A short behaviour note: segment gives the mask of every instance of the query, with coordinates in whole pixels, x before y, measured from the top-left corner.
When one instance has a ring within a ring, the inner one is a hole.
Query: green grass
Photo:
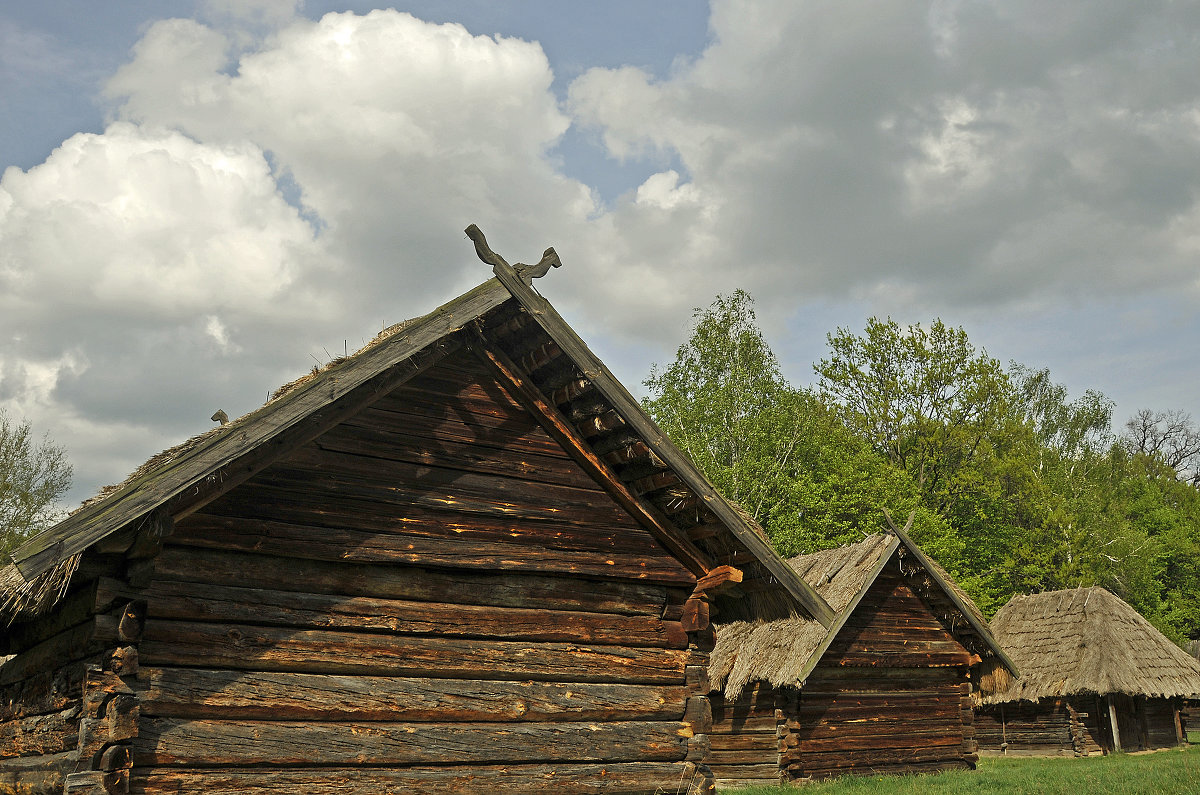
[[[934,795],[984,794],[1027,795],[1130,795],[1136,793],[1200,793],[1200,746],[1149,753],[1081,758],[1040,758],[1018,757],[981,759],[977,771],[951,771],[938,774],[898,777],[850,777],[797,789],[792,787],[755,787],[722,791],[722,795],[830,795],[878,793],[930,793]]]

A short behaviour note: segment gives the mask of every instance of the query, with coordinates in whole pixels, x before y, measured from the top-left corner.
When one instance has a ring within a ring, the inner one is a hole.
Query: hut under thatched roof
[[[551,249],[536,266],[510,265],[493,253],[472,226],[477,253],[492,266],[495,278],[282,390],[260,409],[152,458],[126,481],[19,548],[0,578],[0,663],[0,786],[86,793],[427,792],[710,792],[707,666],[714,639],[708,613],[753,592],[791,614],[830,624],[834,613],[814,589],[773,552],[757,526],[721,497],[531,284],[558,261]]]
[[[773,601],[769,594],[751,593],[716,616],[717,636],[709,668],[714,716],[710,764],[719,785],[792,781],[848,774],[901,773],[973,767],[976,760],[972,731],[971,667],[984,658],[1000,669],[1012,665],[992,638],[986,619],[947,573],[899,529],[851,545],[792,558],[788,563],[834,610],[837,618],[826,627]]]
[[[993,635],[1020,668],[1019,679],[996,676],[983,687],[976,731],[983,752],[1040,755],[1086,755],[1121,750],[1143,750],[1177,745],[1185,739],[1185,728],[1179,715],[1183,700],[1200,694],[1200,663],[1174,644],[1129,605],[1102,587],[1089,587],[1013,597],[993,618]]]

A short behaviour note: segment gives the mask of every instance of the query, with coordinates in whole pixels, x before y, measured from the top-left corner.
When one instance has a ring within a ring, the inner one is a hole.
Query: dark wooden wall
[[[794,709],[796,698],[795,692],[787,689],[777,691],[764,683],[757,683],[747,688],[739,698],[728,702],[719,692],[711,695],[713,722],[709,736],[711,751],[708,762],[719,788],[771,784],[778,784],[782,777],[779,763],[780,743],[779,729],[789,708]]]
[[[1046,756],[1055,755],[1089,756],[1110,752],[1113,745],[1107,697],[1079,696],[1068,699],[1061,699],[990,706],[980,709],[976,717],[977,737],[984,752],[994,754]],[[1181,701],[1168,699],[1148,699],[1118,695],[1112,698],[1116,708],[1122,751],[1135,751],[1171,747],[1179,744],[1183,726],[1175,721]]]
[[[496,383],[470,354],[459,353],[179,523],[161,551],[128,578],[144,611],[133,664],[114,688],[132,683],[135,719],[128,742],[130,791],[137,793],[357,792],[653,792],[660,787],[712,786],[705,767],[709,713],[704,675],[712,631],[687,634],[678,619],[696,578],[618,507]],[[31,695],[10,698],[10,720],[31,709]],[[45,712],[75,708],[75,701],[42,699]]]
[[[795,716],[787,718],[781,763],[790,779],[823,778],[845,774],[902,773],[973,767],[976,761],[968,672],[970,656],[908,585],[892,563],[881,573],[803,687]]]
[[[1074,720],[1066,702],[1062,699],[1035,703],[1027,702],[991,706],[979,710],[975,717],[976,736],[981,752],[993,754],[1040,756],[1070,756],[1083,755],[1076,740],[1079,734],[1078,719]],[[1082,710],[1076,705],[1076,714],[1084,712],[1091,727],[1098,727],[1100,717],[1105,714],[1094,708]]]

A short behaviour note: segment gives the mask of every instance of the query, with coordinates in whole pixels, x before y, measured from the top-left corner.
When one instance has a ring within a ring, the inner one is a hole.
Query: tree
[[[728,498],[737,501],[758,520],[769,511],[769,495],[780,487],[799,439],[795,401],[789,399],[790,388],[781,373],[778,361],[757,327],[752,296],[739,289],[730,296],[718,296],[707,309],[695,308],[690,339],[678,348],[675,361],[662,371],[655,365],[644,383],[652,393],[643,405],[664,430]]]
[[[1200,431],[1189,414],[1176,410],[1157,412],[1142,408],[1126,423],[1123,441],[1131,452],[1154,458],[1173,470],[1180,480],[1200,489]]]
[[[826,337],[833,355],[814,366],[823,397],[841,409],[844,419],[890,461],[909,472],[928,495],[948,491],[956,470],[978,453],[989,431],[1004,421],[1012,405],[1012,388],[998,361],[975,351],[963,329],[948,327],[938,318],[927,329],[915,324],[903,330],[890,318],[886,321],[869,318],[863,337],[841,328]]]
[[[9,553],[25,540],[51,524],[61,514],[54,504],[70,486],[72,471],[63,448],[53,444],[48,435],[35,439],[28,421],[12,422],[4,411],[0,409],[0,538],[1,552]]]
[[[691,338],[679,347],[674,362],[662,370],[655,365],[645,383],[651,394],[642,404],[664,430],[726,497],[738,502],[763,525],[781,554],[792,555],[858,540],[884,524],[882,509],[917,510],[916,530],[921,533],[942,520],[922,507],[920,497],[906,473],[890,464],[856,436],[812,392],[792,387],[781,373],[779,363],[756,324],[752,297],[741,290],[719,297],[707,308],[694,310]],[[934,535],[942,539],[948,535],[942,526]]]

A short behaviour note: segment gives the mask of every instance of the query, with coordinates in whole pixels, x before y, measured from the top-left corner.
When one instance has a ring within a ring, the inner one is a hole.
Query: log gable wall
[[[972,655],[951,634],[892,559],[875,580],[799,691],[787,687],[776,690],[761,683],[730,704],[714,693],[711,767],[718,784],[732,785],[826,778],[846,774],[903,773],[974,767],[977,760],[969,677]]]
[[[45,760],[62,753],[59,770],[98,770],[75,774],[73,792],[156,792],[344,791],[350,782],[371,792],[646,792],[694,784],[706,792],[709,711],[704,676],[712,629],[684,630],[681,619],[697,577],[596,484],[469,353],[461,351],[179,522],[155,556],[139,561],[101,561],[113,604],[138,604],[140,625],[123,648],[110,615],[93,616],[96,594],[68,597],[56,612],[84,603],[76,633],[113,630],[94,647],[58,639],[81,659],[40,677],[23,678],[15,666],[5,666],[6,730],[27,740],[2,743],[8,755]],[[125,698],[123,734],[91,731],[100,758],[82,760],[80,718],[101,724]],[[123,666],[104,662],[119,647],[133,651]],[[84,682],[88,663],[108,670],[98,682]]]

